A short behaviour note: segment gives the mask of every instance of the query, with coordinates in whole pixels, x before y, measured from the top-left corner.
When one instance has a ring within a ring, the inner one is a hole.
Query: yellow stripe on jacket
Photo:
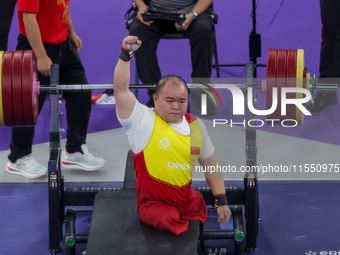
[[[187,115],[185,116],[189,121],[191,130],[191,135],[183,135],[172,129],[170,125],[161,119],[159,115],[155,112],[155,121],[154,128],[149,141],[147,145],[143,151],[147,170],[151,177],[168,184],[180,187],[186,185],[191,181],[193,168],[201,152],[203,144],[203,134],[199,123],[197,119],[191,115]],[[190,121],[189,116],[192,118]]]

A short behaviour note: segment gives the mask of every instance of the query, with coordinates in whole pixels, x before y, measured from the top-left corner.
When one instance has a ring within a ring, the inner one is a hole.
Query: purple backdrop
[[[115,0],[91,1],[87,0],[77,1],[72,0],[70,8],[70,12],[76,31],[83,41],[83,49],[79,52],[87,72],[89,83],[112,83],[114,66],[117,60],[122,38],[128,34],[124,22],[124,14],[132,2]],[[257,1],[257,32],[261,34],[262,44],[262,57],[258,59],[259,63],[266,63],[266,53],[269,48],[301,48],[305,50],[305,62],[310,73],[318,76],[319,54],[321,40],[320,36],[321,32],[320,13],[318,1],[302,0],[298,1],[288,0],[274,0],[270,1]],[[248,39],[252,26],[251,12],[252,8],[252,1],[248,0],[230,1],[215,0],[214,5],[215,11],[219,16],[219,21],[216,27],[218,50],[220,63],[243,63],[249,61],[248,52]],[[158,51],[159,60],[163,74],[176,73],[189,82],[191,70],[189,44],[187,40],[161,40]],[[335,116],[339,110],[339,105],[322,115],[308,119],[308,124],[294,130],[283,130],[278,128],[268,130],[338,144],[340,143],[336,138],[339,122]],[[89,132],[93,132],[113,128],[119,126],[115,114],[114,108],[102,107],[94,105],[90,122]],[[40,116],[36,132],[35,143],[48,141],[49,115],[49,108],[46,104]],[[221,68],[221,77],[244,77],[244,68],[236,67]],[[18,33],[17,15],[14,16],[9,41],[9,50],[14,50]],[[8,149],[10,133],[10,128],[0,128],[0,150]],[[258,68],[258,77],[265,77],[265,68]],[[132,60],[131,81],[134,82],[134,61]],[[145,100],[145,92],[141,91],[141,102]],[[319,130],[320,134],[315,135],[315,130]],[[94,91],[95,95],[102,91]],[[224,105],[229,106],[228,101]],[[217,77],[214,71],[213,76]]]

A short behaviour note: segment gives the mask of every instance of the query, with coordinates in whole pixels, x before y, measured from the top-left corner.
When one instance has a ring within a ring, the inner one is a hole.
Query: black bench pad
[[[96,195],[88,241],[86,255],[99,255],[122,254],[127,255],[131,254],[148,255],[158,254],[161,255],[169,254],[174,255],[196,255],[200,224],[200,221],[191,221],[189,225],[189,229],[184,233],[178,236],[168,232],[161,231],[148,225],[141,221],[137,212],[137,206],[136,191],[130,190],[125,190],[114,192],[100,192]]]

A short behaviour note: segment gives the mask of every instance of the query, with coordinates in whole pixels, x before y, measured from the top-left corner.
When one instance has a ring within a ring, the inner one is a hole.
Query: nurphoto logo
[[[245,115],[245,106],[247,105],[249,111],[253,114],[259,116],[267,116],[273,114],[279,106],[281,116],[287,116],[287,106],[291,105],[300,110],[302,114],[310,116],[312,114],[306,109],[305,104],[311,100],[312,96],[310,91],[304,88],[294,87],[283,87],[279,88],[275,87],[272,88],[272,101],[269,109],[256,109],[254,105],[253,92],[254,88],[250,87],[244,88],[246,93],[239,87],[233,84],[219,84],[218,87],[220,94],[212,86],[202,83],[206,88],[199,88],[207,93],[201,93],[201,115],[207,115],[207,96],[208,94],[217,106],[215,98],[212,93],[214,93],[222,106],[221,93],[223,93],[222,89],[227,89],[232,94],[232,111],[233,115]],[[246,121],[235,123],[235,121],[231,119],[230,120],[224,119],[214,119],[214,126],[228,124],[246,125],[253,127],[260,127],[264,125],[264,121],[260,119],[253,119]],[[293,127],[298,125],[297,120],[288,118],[281,120],[281,125],[285,127]],[[273,127],[275,123],[281,119],[268,119],[267,117],[266,122]],[[292,98],[291,94],[298,94],[302,96]],[[280,106],[277,102],[281,102]]]
[[[207,84],[203,83],[201,84],[205,86],[208,88],[208,89],[202,88],[199,88],[205,92],[207,93],[205,94],[201,94],[201,115],[207,115],[207,95],[209,95],[214,102],[216,107],[217,104],[215,99],[211,92],[208,90],[209,88],[217,97],[222,107],[222,101],[219,95],[215,89],[211,86]]]
[[[281,87],[281,114],[286,116],[287,110],[287,105],[294,105],[305,115],[311,115],[311,113],[307,110],[303,104],[309,102],[312,97],[310,91],[306,89],[302,88],[290,87]],[[230,84],[222,84],[223,88],[227,89],[231,92],[233,101],[233,115],[245,115],[245,97],[242,89],[234,85]],[[270,109],[262,110],[255,109],[253,99],[253,88],[249,87],[247,90],[247,103],[250,112],[256,115],[264,116],[272,114],[277,109],[278,105],[278,88],[273,87],[273,92],[272,105]],[[204,88],[199,88],[208,93],[201,95],[202,102],[201,107],[201,115],[207,115],[207,94],[212,98],[216,106],[216,101],[212,94],[208,90]],[[306,96],[302,98],[287,98],[287,93],[300,93]],[[220,96],[214,88],[206,84],[202,84],[212,90],[215,93],[219,100],[222,106],[222,102]]]

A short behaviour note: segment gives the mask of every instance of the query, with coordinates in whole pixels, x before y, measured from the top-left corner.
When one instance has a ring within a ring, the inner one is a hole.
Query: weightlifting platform
[[[198,242],[200,227],[200,221],[190,221],[189,228],[186,232],[177,236],[169,232],[164,232],[146,224],[141,221],[137,212],[137,206],[136,191],[130,190],[124,190],[117,192],[100,192],[96,194],[91,224],[87,246],[86,255],[113,254],[139,254],[143,255],[160,254],[197,255]]]

